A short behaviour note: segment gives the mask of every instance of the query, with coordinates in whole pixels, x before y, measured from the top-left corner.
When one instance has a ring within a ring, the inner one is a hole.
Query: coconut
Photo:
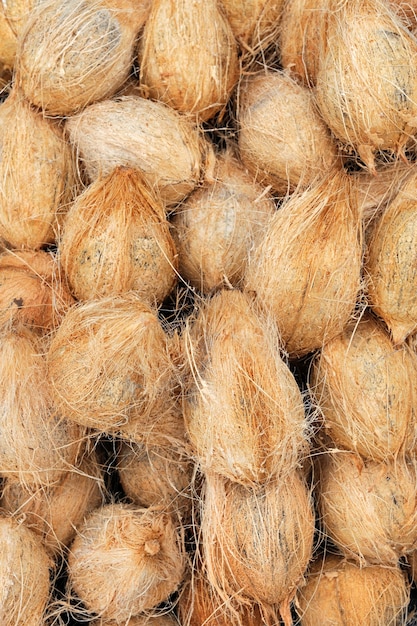
[[[318,558],[309,570],[305,586],[299,589],[295,602],[302,626],[320,626],[325,623],[334,626],[343,626],[347,624],[359,624],[363,626],[393,626],[406,622],[406,610],[409,600],[409,587],[405,575],[398,566],[388,567],[376,566],[359,567],[340,556],[328,554],[325,558]]]
[[[169,515],[151,508],[142,509],[126,504],[109,504],[92,512],[80,529],[71,546],[68,561],[69,582],[73,590],[90,612],[106,619],[113,619],[119,623],[155,607],[166,599],[179,587],[185,573],[186,559],[182,538]]]
[[[256,184],[229,150],[218,157],[213,182],[206,181],[203,186],[193,192],[176,210],[172,221],[174,229],[173,234],[177,246],[179,258],[179,270],[182,277],[203,293],[207,293],[223,286],[239,286],[245,274],[249,255],[260,240],[264,229],[275,211],[275,206],[272,200],[261,186]]]
[[[74,161],[70,147],[65,141],[62,130],[54,121],[49,120],[33,109],[17,90],[13,89],[10,95],[0,106],[0,237],[12,247],[37,249],[44,245],[55,241],[61,220],[60,214],[64,213],[77,188]]]
[[[133,290],[145,301],[158,305],[167,297],[173,288],[177,278],[176,269],[177,263],[175,246],[171,236],[164,208],[161,203],[148,187],[140,171],[124,167],[116,167],[109,175],[94,182],[78,197],[68,213],[59,245],[60,260],[67,276],[72,293],[80,300],[95,299],[123,293]]]
[[[123,626],[180,626],[174,614],[166,613],[166,614],[135,616],[123,622]],[[108,620],[99,618],[101,619],[94,620],[90,622],[90,626],[120,626],[120,622],[113,620]]]
[[[316,357],[310,372],[310,389],[324,417],[324,427],[336,446],[355,451],[365,457],[376,460],[383,460],[388,457],[394,458],[399,454],[414,455],[417,448],[417,430],[415,420],[415,408],[417,401],[417,355],[406,345],[396,348],[393,344],[385,327],[381,322],[366,314],[359,322],[345,329],[343,333],[327,343]]]
[[[127,78],[131,70],[136,38],[149,12],[150,0],[142,0],[136,3],[129,0],[43,0],[31,13],[21,34],[16,58],[16,82],[30,102],[50,115],[63,116],[71,114],[94,102],[107,98],[114,94]]]
[[[320,457],[320,469],[317,490],[320,517],[324,533],[330,537],[344,555],[361,563],[395,565],[400,557],[414,550],[417,539],[417,466],[414,457],[408,460],[401,458],[376,461],[364,459],[354,452],[331,450]]]
[[[51,562],[39,538],[29,529],[15,519],[8,517],[0,517],[0,619],[3,626],[44,626],[44,612],[50,596],[50,570]]]
[[[0,8],[0,62],[4,64],[8,69],[13,69],[15,62],[17,47],[17,41],[29,15],[35,4],[39,4],[41,0],[7,0],[7,2],[1,3]]]
[[[327,128],[316,109],[313,93],[305,87],[298,84],[283,72],[266,71],[242,79],[239,91],[238,121],[239,129],[238,142],[240,157],[247,168],[263,185],[270,185],[279,195],[284,195],[298,186],[304,187],[327,171],[338,159],[336,146]]]
[[[389,3],[394,11],[395,11],[405,24],[415,35],[417,26],[417,0],[389,0]]]
[[[156,189],[164,203],[171,206],[179,202],[193,190],[201,178],[209,146],[205,141],[196,124],[186,117],[160,102],[156,102],[135,96],[121,96],[120,98],[104,101],[90,106],[80,113],[70,118],[66,124],[70,139],[80,156],[90,180],[109,174],[116,166],[123,165],[141,170],[150,185]]]
[[[291,358],[302,356],[319,348],[341,332],[352,316],[359,291],[362,259],[362,231],[360,218],[352,191],[350,177],[342,171],[334,170],[304,191],[295,192],[283,205],[270,222],[261,243],[251,257],[246,278],[246,290],[255,293],[260,303],[273,314],[277,321],[285,347]]]
[[[57,259],[51,254],[42,250],[34,251],[26,250],[20,251],[8,250],[0,254],[0,326],[23,324],[36,331],[47,332],[57,327],[69,307],[74,301],[61,274]]]
[[[405,146],[415,133],[417,124],[417,41],[386,2],[379,0],[351,0],[340,4],[328,27],[327,51],[320,61],[317,77],[317,101],[324,119],[336,137],[349,148],[356,151],[371,172],[375,171],[374,153],[379,150],[386,150],[396,154],[402,154]]]

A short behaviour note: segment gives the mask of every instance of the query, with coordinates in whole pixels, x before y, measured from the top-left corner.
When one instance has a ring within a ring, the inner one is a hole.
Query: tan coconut
[[[150,185],[156,189],[164,203],[171,206],[179,202],[191,192],[202,178],[209,147],[195,123],[166,105],[136,96],[121,96],[120,98],[104,101],[90,106],[81,113],[70,118],[66,125],[70,139],[80,157],[91,180],[107,175],[118,165],[124,165],[141,170]]]
[[[59,245],[60,260],[68,279],[71,290],[78,300],[89,300],[134,291],[145,301],[155,305],[160,304],[171,292],[177,280],[177,260],[176,251],[163,205],[150,189],[139,170],[117,166],[109,175],[93,182],[75,201],[68,213]]]
[[[375,171],[374,153],[379,150],[386,150],[401,155],[406,144],[416,131],[417,121],[417,42],[387,3],[380,0],[350,0],[339,4],[328,27],[327,53],[321,58],[317,78],[316,96],[323,118],[336,137],[349,148],[357,152],[370,171]]]
[[[18,38],[34,6],[44,0],[7,0],[7,2],[2,2],[0,6],[0,62],[4,64],[8,69],[12,70],[14,66],[16,57]]]
[[[325,623],[334,626],[344,626],[348,624],[359,624],[363,626],[394,626],[405,623],[407,607],[409,602],[409,586],[404,572],[397,566],[389,567],[375,566],[360,567],[340,556],[328,554],[325,558],[318,558],[310,568],[305,585],[298,590],[295,603],[301,626],[320,626]]]
[[[10,517],[0,517],[0,620],[3,626],[43,626],[45,610],[50,596],[50,568],[52,564],[39,538],[25,525]]]
[[[324,427],[336,446],[356,452],[367,458],[381,461],[389,457],[393,458],[400,454],[415,455],[417,443],[417,425],[415,421],[415,408],[417,401],[417,356],[406,344],[396,349],[383,323],[366,314],[358,323],[350,326],[339,335],[325,345],[315,359],[310,372],[310,389],[324,418]]]
[[[166,613],[167,614],[153,615],[147,615],[131,617],[127,621],[123,621],[123,626],[180,626],[174,614]],[[119,621],[103,619],[98,619],[90,622],[90,626],[122,626]]]
[[[263,187],[255,183],[229,149],[218,157],[212,182],[207,181],[190,195],[176,210],[173,217],[173,236],[176,243],[179,257],[179,271],[182,277],[198,290],[204,293],[226,286],[238,287],[242,282],[247,266],[249,255],[260,240],[265,228],[275,211],[274,203]]]
[[[150,2],[146,0],[134,3],[130,0],[44,0],[32,12],[27,21],[20,38],[16,62],[16,81],[29,101],[50,115],[65,116],[73,113],[93,102],[107,98],[114,94],[127,78],[131,70],[136,38],[148,14]]]
[[[75,164],[70,147],[63,135],[62,129],[53,120],[49,120],[33,109],[23,98],[21,93],[14,88],[9,96],[0,106],[0,237],[12,247],[37,249],[45,244],[54,242],[62,219],[60,214],[64,213],[76,190]]]
[[[142,509],[126,504],[109,504],[91,513],[79,531],[71,546],[68,561],[69,580],[71,587],[90,612],[106,619],[113,619],[119,623],[139,614],[158,605],[176,591],[182,581],[185,571],[186,559],[182,537],[169,515],[151,508]]]
[[[285,347],[291,358],[300,357],[317,349],[341,332],[352,316],[359,291],[362,260],[362,227],[349,176],[342,171],[334,170],[304,191],[295,192],[276,213],[265,232],[264,238],[252,256],[249,265],[246,282],[246,290],[255,293],[260,303],[273,314],[277,321]]]
[[[317,177],[325,173],[338,159],[336,145],[316,108],[313,93],[305,87],[297,83],[286,73],[271,70],[243,78],[239,87],[238,118],[239,133],[238,138],[239,154],[245,166],[263,185],[271,185],[274,191],[281,195],[286,195],[298,186],[305,187]]]
[[[365,460],[354,452],[331,450],[320,455],[320,469],[318,477],[317,494],[320,516],[323,532],[330,537],[344,555],[361,563],[395,565],[400,557],[414,550],[417,539],[417,468],[415,458],[407,460],[400,457],[393,460],[379,461]]]

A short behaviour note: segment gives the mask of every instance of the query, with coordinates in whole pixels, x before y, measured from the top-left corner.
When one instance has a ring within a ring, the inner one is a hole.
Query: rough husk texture
[[[155,187],[164,203],[171,206],[179,202],[193,190],[202,176],[208,150],[208,146],[194,122],[162,103],[134,96],[122,96],[116,99],[103,101],[90,106],[81,113],[70,118],[66,124],[70,139],[80,157],[91,180],[107,175],[119,164],[140,169],[150,185]]]
[[[318,558],[309,570],[305,586],[300,588],[297,594],[295,604],[303,626],[321,626],[326,623],[335,626],[344,626],[348,624],[357,624],[363,626],[394,626],[405,623],[407,606],[409,601],[409,586],[404,572],[396,565],[391,568],[378,566],[360,567],[339,556],[329,554],[324,558]]]
[[[116,167],[109,175],[93,182],[76,200],[67,214],[62,237],[59,243],[60,260],[68,279],[71,290],[78,300],[88,300],[135,291],[139,297],[153,305],[158,305],[169,295],[176,282],[177,259],[175,246],[170,231],[164,208],[158,198],[151,192],[139,171],[124,167]]]
[[[183,541],[170,516],[153,509],[141,509],[127,504],[110,504],[94,511],[85,521],[71,546],[68,561],[69,580],[73,590],[83,602],[89,611],[107,619],[113,619],[120,622],[156,606],[169,597],[179,586],[183,578],[186,564]]]
[[[317,349],[341,332],[353,314],[359,290],[362,259],[362,228],[348,174],[334,170],[303,192],[295,192],[277,212],[270,223],[263,240],[250,259],[245,290],[255,293],[259,301],[276,319],[286,350],[291,357],[299,357]]]
[[[153,615],[147,615],[131,617],[131,618],[121,624],[119,621],[102,619],[93,620],[90,624],[90,626],[180,626],[175,616],[168,613],[167,614]]]

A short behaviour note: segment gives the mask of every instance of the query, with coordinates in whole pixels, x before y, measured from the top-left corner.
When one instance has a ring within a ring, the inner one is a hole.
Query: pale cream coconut
[[[329,554],[323,558],[318,558],[309,569],[305,585],[298,590],[295,602],[301,626],[321,626],[326,623],[335,626],[344,626],[348,624],[357,624],[363,626],[394,626],[405,623],[410,592],[405,573],[397,566],[390,567],[372,566],[360,567],[340,556]]]
[[[319,348],[342,331],[353,315],[361,281],[362,253],[362,224],[348,174],[338,170],[334,170],[304,191],[295,192],[277,212],[269,224],[262,241],[250,259],[246,281],[246,290],[255,293],[259,301],[276,319],[285,347],[291,358],[301,357]]]
[[[123,626],[179,626],[179,623],[174,614],[168,613],[164,614],[136,616],[130,618],[126,621],[123,621]],[[99,618],[90,622],[90,626],[122,626],[119,621],[103,619]]]
[[[143,612],[157,606],[177,590],[183,579],[187,562],[181,532],[175,526],[171,517],[167,514],[151,508],[143,509],[128,504],[109,504],[91,513],[82,526],[71,546],[68,558],[68,569],[70,585],[89,612],[105,619],[112,619],[119,623],[125,622]]]
[[[349,0],[339,4],[328,27],[327,38],[327,51],[320,61],[317,77],[316,97],[322,116],[333,133],[344,145],[357,152],[370,171],[375,171],[374,155],[377,150],[386,150],[396,154],[402,154],[405,146],[417,130],[417,41],[386,2],[379,0]]]
[[[67,277],[72,292],[78,300],[89,300],[134,291],[145,301],[158,306],[171,292],[177,280],[177,261],[176,250],[163,205],[156,195],[151,191],[139,170],[117,166],[110,174],[95,181],[80,194],[68,212],[58,248],[61,263]]]
[[[317,177],[327,172],[338,160],[337,147],[327,127],[318,113],[313,94],[310,90],[294,81],[287,73],[269,70],[244,78],[240,82],[237,114],[238,120],[238,139],[239,153],[244,165],[263,185],[271,185],[274,191],[281,195],[285,195],[298,187],[306,187]]]
[[[66,125],[70,140],[82,161],[90,180],[109,174],[116,166],[123,165],[141,170],[150,185],[156,189],[164,203],[171,206],[179,202],[193,190],[202,178],[206,161],[210,152],[210,147],[193,121],[160,102],[156,102],[136,96],[122,96],[115,99],[93,104],[80,113],[68,119]]]
[[[317,496],[322,532],[332,540],[343,554],[362,564],[374,564],[395,565],[400,557],[414,551],[417,539],[417,465],[414,457],[407,460],[400,457],[384,461],[365,460],[354,452],[337,450],[330,450],[320,455],[317,488]]]
[[[50,568],[52,564],[48,555],[39,538],[25,525],[10,517],[0,517],[0,620],[3,626],[43,626],[45,622],[45,612],[51,592],[50,581]]]
[[[237,287],[241,284],[247,267],[249,256],[261,239],[264,230],[275,211],[275,204],[264,188],[255,183],[229,149],[218,157],[214,171],[213,181],[207,181],[190,195],[176,210],[172,219],[173,233],[179,256],[179,271],[182,277],[199,291],[206,294],[216,289],[230,285]]]

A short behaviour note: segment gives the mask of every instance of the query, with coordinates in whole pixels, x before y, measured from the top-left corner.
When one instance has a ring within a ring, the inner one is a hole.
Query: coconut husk
[[[194,122],[162,103],[133,96],[122,96],[116,99],[103,101],[90,106],[82,112],[70,118],[66,124],[70,139],[81,159],[91,181],[99,177],[108,175],[116,166],[123,165],[139,169],[152,187],[159,193],[162,200],[166,205],[171,206],[179,202],[193,190],[202,177],[210,146],[204,139]]]
[[[16,55],[18,38],[28,18],[31,11],[35,5],[40,3],[41,0],[9,0],[0,4],[0,62],[4,64],[8,69],[12,70],[14,66]]]
[[[167,614],[155,615],[145,615],[132,617],[126,621],[123,622],[123,626],[180,626],[174,614],[166,613]],[[108,620],[99,618],[101,619],[94,620],[90,622],[90,626],[121,626],[120,622],[112,620]]]
[[[177,260],[176,251],[163,205],[150,189],[139,170],[117,166],[109,175],[94,182],[77,198],[67,215],[59,248],[60,259],[73,293],[78,300],[90,300],[135,291],[144,301],[157,306],[171,293],[177,279]]]
[[[417,122],[417,42],[387,3],[380,0],[349,0],[339,4],[328,27],[327,53],[321,58],[317,78],[316,96],[323,118],[336,137],[349,148],[357,152],[370,171],[375,172],[374,153],[379,150],[386,150],[396,154],[402,154],[405,146],[415,133]]]
[[[179,271],[182,277],[198,290],[205,294],[225,286],[239,287],[245,274],[250,252],[259,242],[265,228],[275,211],[275,204],[263,187],[255,183],[229,149],[218,157],[212,182],[206,181],[203,186],[194,191],[177,209],[173,217],[173,236],[178,250],[179,260]]]
[[[251,257],[248,269],[245,289],[256,294],[258,300],[276,319],[285,347],[291,358],[300,357],[319,348],[341,332],[352,317],[359,291],[362,259],[362,227],[349,176],[342,171],[334,170],[304,191],[295,192],[283,205],[270,222],[262,241]]]
[[[281,72],[265,71],[255,75],[243,78],[239,87],[238,118],[239,132],[238,139],[239,153],[243,163],[259,182],[265,185],[271,185],[275,192],[283,196],[297,187],[306,187],[317,177],[327,172],[338,160],[337,147],[316,108],[313,93],[293,80],[288,74]]]
[[[295,604],[302,626],[320,626],[325,623],[334,626],[343,626],[347,624],[360,624],[364,626],[392,626],[406,622],[406,611],[409,601],[409,585],[404,574],[398,566],[389,567],[375,566],[360,567],[340,556],[328,554],[326,557],[318,558],[309,570],[305,586],[301,587],[297,594]]]
[[[416,0],[388,0],[391,7],[397,14],[410,31],[415,35],[417,28],[417,4]]]
[[[73,590],[91,613],[106,619],[113,619],[120,623],[147,610],[152,609],[168,598],[179,586],[185,573],[186,559],[182,537],[169,515],[154,509],[142,509],[126,504],[109,504],[91,513],[79,531],[71,546],[68,561],[69,582]]]
[[[400,557],[414,550],[417,539],[417,468],[415,458],[407,460],[400,457],[394,460],[378,461],[367,460],[350,451],[330,450],[320,456],[317,492],[318,505],[323,533],[329,536],[343,554],[361,564],[373,564],[396,565]]]
[[[415,455],[417,443],[417,432],[414,413],[417,400],[417,355],[407,346],[395,347],[384,325],[372,316],[366,314],[359,322],[346,328],[342,334],[327,343],[316,357],[310,372],[310,390],[324,418],[324,427],[336,446],[353,451],[369,459],[380,460],[396,457],[400,454]]]
[[[406,558],[408,567],[408,571],[409,577],[410,578],[412,582],[416,583],[417,579],[417,550],[413,550]]]

